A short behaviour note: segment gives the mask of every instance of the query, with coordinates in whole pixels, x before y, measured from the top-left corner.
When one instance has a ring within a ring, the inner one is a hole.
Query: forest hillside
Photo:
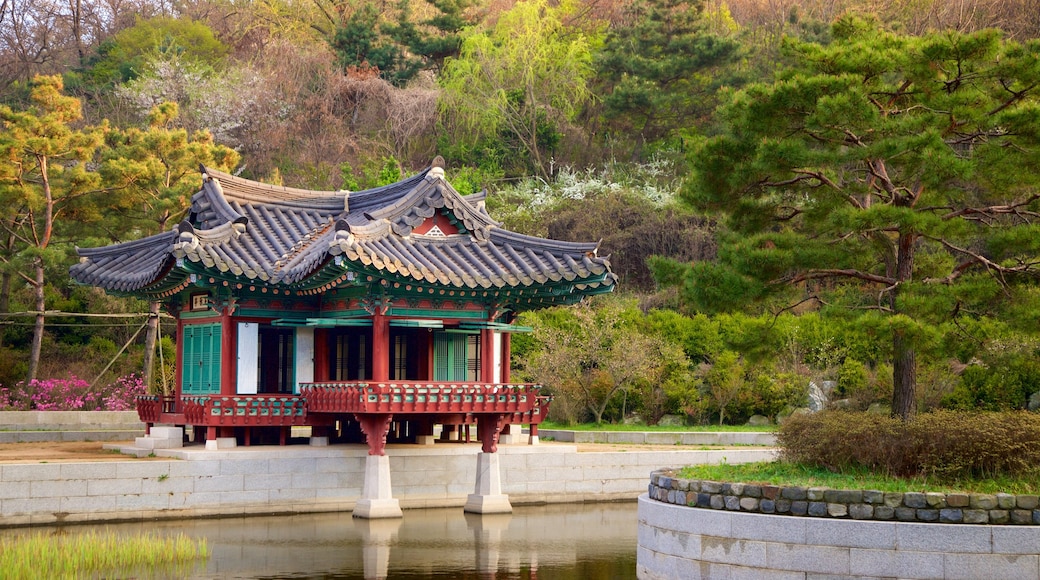
[[[0,0],[0,408],[31,408],[41,386],[74,379],[82,392],[121,388],[132,374],[153,391],[171,389],[175,323],[148,304],[72,284],[67,273],[76,249],[136,239],[174,227],[200,183],[199,164],[268,183],[319,190],[355,190],[392,183],[444,156],[448,180],[463,194],[486,190],[489,212],[511,230],[566,240],[599,240],[620,279],[618,294],[575,307],[524,314],[535,333],[514,338],[514,376],[544,383],[556,396],[552,417],[558,421],[744,422],[756,414],[774,420],[811,404],[882,410],[905,418],[930,408],[1011,409],[1040,407],[1040,288],[1040,12],[1031,0],[262,0]]]

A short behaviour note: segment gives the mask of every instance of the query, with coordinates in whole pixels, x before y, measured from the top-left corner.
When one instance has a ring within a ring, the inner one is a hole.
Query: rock
[[[1034,393],[1029,396],[1027,406],[1028,410],[1033,411],[1037,411],[1040,407],[1040,391]]]
[[[808,386],[809,404],[809,409],[813,412],[818,412],[826,409],[829,399],[829,393],[822,387],[811,381]]]
[[[771,420],[765,416],[756,414],[751,416],[748,421],[746,425],[753,426],[768,426],[772,424]]]
[[[637,414],[633,414],[628,416],[623,419],[622,424],[627,425],[640,425],[645,424],[641,416]]]
[[[659,426],[674,427],[679,427],[684,426],[684,418],[679,415],[665,415],[661,417],[658,423]]]

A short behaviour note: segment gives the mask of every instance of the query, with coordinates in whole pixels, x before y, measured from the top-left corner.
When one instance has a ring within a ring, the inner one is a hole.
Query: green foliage
[[[591,95],[587,84],[591,73],[591,42],[580,31],[566,27],[565,20],[573,6],[566,2],[554,7],[545,0],[524,0],[500,15],[495,27],[486,32],[474,29],[464,38],[459,57],[446,59],[439,81],[443,90],[439,104],[443,124],[455,141],[474,144],[507,133],[517,140],[524,155],[536,171],[548,176],[549,153],[562,123],[574,117]]]
[[[771,83],[757,83],[730,93],[720,110],[721,132],[701,142],[691,157],[696,178],[684,195],[700,209],[718,212],[734,235],[721,242],[717,264],[694,263],[681,275],[673,263],[663,272],[670,281],[680,277],[682,294],[690,306],[709,313],[752,306],[773,309],[806,301],[869,315],[891,339],[894,378],[893,411],[906,418],[913,413],[915,381],[914,352],[937,348],[939,325],[952,317],[995,312],[1037,269],[1031,233],[1040,200],[1034,193],[1040,181],[1034,174],[1011,169],[1040,164],[1040,140],[1031,121],[1040,111],[1036,94],[1040,73],[1032,64],[1040,47],[1003,41],[996,32],[938,34],[915,38],[880,32],[874,24],[846,17],[834,25],[834,41],[827,45],[791,40],[785,46],[794,63]],[[996,260],[979,253],[996,231]]]
[[[175,56],[188,61],[217,66],[229,52],[228,47],[218,40],[211,29],[203,23],[188,19],[164,17],[147,19],[138,19],[135,25],[121,31],[100,45],[95,55],[89,59],[84,70],[78,76],[87,87],[95,89],[106,89],[140,76],[144,71],[148,62],[154,59]]]
[[[992,361],[992,366],[978,364],[968,366],[962,374],[960,383],[942,403],[949,408],[966,410],[975,409],[993,411],[1013,410],[1026,408],[1029,396],[1040,391],[1040,363],[1034,355],[1029,356],[1013,355]]]
[[[965,412],[941,411],[920,414],[911,422],[874,414],[826,411],[811,415],[793,416],[783,423],[777,433],[782,458],[787,461],[839,471],[862,469],[894,476],[994,477],[1034,471],[1040,456],[1040,414],[1021,412]]]
[[[232,149],[215,143],[211,134],[202,131],[190,136],[186,130],[174,128],[179,108],[175,103],[163,103],[153,108],[149,116],[149,126],[144,129],[135,127],[109,133],[100,173],[105,183],[114,189],[118,188],[123,195],[110,197],[103,205],[103,213],[112,223],[106,227],[116,241],[124,241],[145,234],[157,233],[165,230],[187,210],[191,197],[201,186],[200,164],[222,171],[232,171],[241,157]]]
[[[659,386],[665,381],[680,381],[689,365],[680,347],[661,338],[642,334],[631,321],[642,317],[632,300],[605,299],[596,301],[594,307],[583,303],[567,309],[560,308],[523,314],[521,322],[533,326],[535,345],[518,345],[523,355],[523,371],[529,379],[546,385],[555,396],[551,411],[553,419],[568,422],[588,418],[599,424],[613,402],[622,404],[621,414],[625,414],[629,394],[634,392],[641,400],[632,406],[649,410],[658,418],[666,408],[665,399],[668,394]]]
[[[604,85],[602,101],[603,113],[612,129],[624,135],[632,143],[651,142],[675,136],[707,115],[715,106],[714,96],[720,85],[740,82],[725,67],[739,59],[739,45],[735,40],[714,34],[708,20],[702,13],[702,2],[687,0],[649,0],[629,4],[625,18],[607,36],[595,59],[596,79]]]
[[[398,86],[404,85],[422,69],[442,64],[444,59],[457,54],[461,43],[460,32],[472,23],[465,17],[464,10],[473,3],[469,0],[430,0],[424,3],[430,16],[422,21],[415,21],[413,5],[419,3],[408,0],[400,0],[390,9],[367,2],[362,4],[339,24],[329,42],[343,67],[375,67],[382,78]]]

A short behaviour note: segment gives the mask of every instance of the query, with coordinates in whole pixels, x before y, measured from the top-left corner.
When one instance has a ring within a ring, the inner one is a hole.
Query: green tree
[[[529,319],[535,328],[539,346],[529,351],[525,363],[525,369],[533,379],[546,385],[557,395],[577,402],[583,410],[588,412],[596,423],[601,423],[605,412],[617,395],[624,395],[641,385],[656,385],[670,372],[677,372],[673,365],[685,360],[679,347],[642,333],[628,320],[639,313],[633,301],[607,300],[594,307],[585,302],[570,308],[529,315]]]
[[[457,55],[461,42],[460,32],[471,23],[464,16],[463,11],[473,3],[469,0],[430,0],[426,2],[411,0],[399,0],[392,10],[381,9],[371,2],[363,3],[338,25],[329,42],[343,67],[362,67],[366,65],[377,68],[382,78],[399,86],[411,80],[421,69],[439,66],[447,57]],[[428,18],[416,19],[414,7],[420,3],[428,14]]]
[[[63,84],[60,77],[37,77],[33,82],[31,107],[24,111],[15,111],[5,105],[0,105],[0,206],[4,208],[5,218],[1,221],[12,252],[3,256],[5,272],[17,272],[32,289],[36,314],[28,365],[27,380],[35,379],[41,355],[46,309],[46,273],[48,265],[63,261],[68,240],[59,236],[58,227],[91,220],[98,214],[87,198],[101,190],[99,175],[88,168],[102,145],[107,127],[74,129],[82,117],[80,100],[63,95]]]
[[[187,131],[173,127],[179,109],[175,103],[165,103],[152,108],[147,129],[134,128],[110,132],[101,172],[105,182],[121,192],[115,203],[106,204],[106,229],[109,233],[108,242],[119,242],[167,230],[171,220],[178,220],[189,207],[192,195],[201,187],[200,165],[228,172],[239,162],[239,154],[230,148],[214,143],[212,135],[204,130],[189,136]],[[153,360],[158,334],[159,303],[153,301],[144,344],[143,376],[144,384],[151,387],[154,364]]]
[[[547,153],[558,138],[559,127],[576,115],[591,96],[588,84],[591,74],[591,40],[579,31],[566,26],[565,21],[573,6],[567,1],[553,7],[547,0],[522,0],[502,15],[490,31],[475,31],[464,39],[460,55],[446,60],[440,82],[443,89],[439,107],[448,128],[458,141],[473,143],[504,134],[516,139],[535,170],[544,176],[549,174]]]
[[[724,126],[720,134],[706,140],[692,156],[697,181],[685,194],[698,207],[723,213],[734,236],[721,246],[717,264],[700,263],[671,278],[710,292],[687,292],[687,297],[703,310],[716,307],[705,299],[718,299],[730,308],[780,295],[793,302],[814,302],[865,313],[877,330],[891,336],[893,372],[892,413],[907,420],[915,413],[916,351],[935,335],[930,324],[940,320],[1012,313],[1024,303],[1037,305],[1031,282],[1038,273],[1040,242],[1040,173],[1024,169],[1040,166],[1040,42],[1008,43],[995,30],[972,34],[945,33],[913,38],[878,31],[874,24],[846,18],[833,25],[831,45],[791,42],[787,47],[799,64],[772,83],[758,83],[731,95],[720,113]]]
[[[203,23],[192,20],[167,17],[157,17],[146,19],[139,19],[134,26],[125,29],[101,44],[95,56],[90,59],[81,74],[86,85],[96,89],[105,89],[136,78],[144,72],[148,62],[156,58],[175,56],[185,60],[202,64],[217,65],[228,53],[228,48],[214,36],[213,31]]]
[[[745,388],[745,365],[738,353],[728,350],[723,350],[713,357],[713,361],[702,365],[701,372],[706,390],[719,411],[719,425],[723,424],[725,417],[725,411],[737,398]]]
[[[738,81],[724,69],[739,56],[739,44],[733,39],[710,32],[710,22],[703,14],[703,0],[648,0],[630,4],[623,24],[610,32],[596,58],[597,79],[605,84],[603,96],[604,115],[616,129],[624,132],[635,142],[651,142],[670,137],[691,126],[710,112],[715,103],[714,93],[722,83]]]

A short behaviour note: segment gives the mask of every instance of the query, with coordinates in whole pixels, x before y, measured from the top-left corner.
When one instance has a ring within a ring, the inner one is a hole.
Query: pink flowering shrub
[[[63,411],[77,410],[86,411],[121,411],[134,409],[136,396],[146,394],[146,388],[140,377],[133,374],[118,379],[112,384],[91,389],[88,381],[72,376],[66,379],[37,379],[27,383],[19,382],[12,388],[0,387],[0,410],[14,410]]]

